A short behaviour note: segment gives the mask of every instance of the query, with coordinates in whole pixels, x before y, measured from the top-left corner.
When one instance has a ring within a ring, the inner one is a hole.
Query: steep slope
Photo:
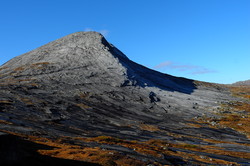
[[[123,154],[129,160],[136,159],[139,165],[155,162],[159,164],[173,164],[196,163],[202,162],[194,157],[190,161],[178,155],[153,149],[160,143],[153,143],[147,152],[142,152],[134,149],[148,144],[143,142],[155,139],[168,142],[172,151],[208,156],[207,159],[219,163],[218,159],[225,162],[247,163],[249,158],[241,158],[234,155],[227,157],[224,153],[210,154],[213,152],[193,150],[198,146],[210,144],[203,139],[226,141],[228,144],[219,145],[229,151],[233,146],[238,148],[236,152],[247,154],[250,148],[244,145],[250,143],[245,135],[224,126],[216,127],[211,127],[212,123],[218,125],[215,120],[220,118],[223,110],[220,106],[233,102],[238,102],[242,100],[232,96],[230,91],[226,86],[201,82],[172,76],[157,72],[135,63],[127,58],[122,52],[106,41],[102,35],[96,32],[78,32],[59,39],[37,49],[17,57],[2,65],[0,69],[0,118],[1,122],[0,129],[5,132],[14,132],[29,140],[31,135],[41,139],[45,137],[53,140],[64,139],[63,143],[68,143],[73,145],[102,148],[112,150]],[[180,142],[188,147],[191,143],[190,148],[181,148],[177,146]],[[238,141],[238,144],[228,146],[229,142]],[[118,160],[112,159],[113,164],[119,164]],[[132,140],[138,141],[136,145]],[[68,158],[68,154],[62,158]],[[204,164],[208,163],[204,158]],[[45,155],[51,152],[44,152]],[[52,156],[57,156],[58,152]]]

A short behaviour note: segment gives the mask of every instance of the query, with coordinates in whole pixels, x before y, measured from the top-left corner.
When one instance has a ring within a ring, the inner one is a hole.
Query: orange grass
[[[175,144],[162,140],[150,140],[145,142],[131,141],[121,139],[108,136],[102,136],[90,138],[79,138],[63,137],[56,140],[52,140],[47,138],[43,138],[32,136],[27,136],[19,134],[15,134],[37,143],[42,144],[53,147],[55,148],[51,150],[38,150],[39,154],[46,155],[53,157],[68,159],[90,162],[97,163],[103,165],[133,165],[131,166],[147,165],[148,163],[123,155],[116,151],[112,150],[108,150],[97,147],[87,147],[65,143],[65,140],[71,139],[84,141],[85,142],[97,142],[103,144],[113,144],[123,146],[134,150],[139,153],[146,155],[150,155],[154,157],[161,158],[163,154],[170,156],[182,157],[184,161],[188,161],[193,160],[193,163],[199,164],[199,162],[203,162],[209,164],[214,164],[227,165],[232,164],[237,165],[237,163],[227,161],[213,158],[206,156],[197,155],[194,153],[192,151],[210,153],[214,154],[225,155],[250,159],[249,153],[226,151],[215,146],[210,146],[186,144]],[[186,152],[176,151],[169,150],[171,147],[190,150],[191,152],[187,153]],[[156,165],[161,165],[158,163],[153,163]]]
[[[150,131],[150,132],[161,131],[158,127],[159,126],[154,125],[144,124],[140,124],[139,127],[141,130]]]
[[[4,120],[0,120],[0,124],[10,125],[14,123]]]
[[[242,97],[245,98],[250,99],[250,86],[232,86],[234,87],[230,87],[230,89],[233,95],[236,96]]]
[[[18,67],[14,69],[15,72],[22,71],[26,68],[22,66],[23,67]]]
[[[91,107],[85,104],[81,103],[77,104],[76,105],[82,109],[87,109],[91,108]]]
[[[250,138],[250,100],[243,102],[232,102],[227,105],[223,105],[223,107],[230,108],[234,111],[233,112],[229,114],[225,114],[224,116],[219,122],[221,125],[229,127],[234,129],[244,134],[249,138]],[[230,89],[232,93],[234,96],[238,96],[243,98],[250,99],[250,86],[239,86],[237,87],[230,87]]]
[[[203,152],[221,155],[226,155],[230,156],[243,158],[250,159],[250,153],[228,151],[226,151],[219,147],[215,146],[196,145],[188,144],[176,144],[170,143],[166,141],[160,140],[151,140],[144,142],[135,142],[122,140],[107,136],[102,136],[98,137],[85,139],[85,141],[94,141],[99,143],[116,144],[129,148],[133,149],[139,153],[149,155],[156,157],[160,157],[162,153],[163,154],[181,157],[183,157],[184,152],[174,152],[170,150],[167,148],[171,147],[190,150],[199,152]],[[222,160],[215,159],[211,159],[208,157],[205,158],[207,163],[222,164],[232,164],[232,162],[230,162]],[[205,159],[200,159],[198,155],[193,154],[185,153],[185,156],[192,157],[194,159],[205,160]]]
[[[12,104],[14,102],[10,100],[0,100],[0,103],[3,104]]]
[[[34,105],[33,101],[31,99],[27,98],[20,98],[21,101],[27,105]]]

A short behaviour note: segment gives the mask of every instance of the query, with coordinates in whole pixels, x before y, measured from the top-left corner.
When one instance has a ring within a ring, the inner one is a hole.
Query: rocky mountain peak
[[[122,61],[129,61],[127,57],[120,51],[112,45],[98,32],[77,32],[56,40],[34,50],[14,58],[5,64],[4,63],[2,72],[11,73],[16,77],[22,78],[33,77],[38,80],[48,81],[48,77],[61,82],[67,82],[71,84],[93,83],[97,82],[118,85],[122,84],[126,78],[127,69],[123,66]],[[10,75],[6,75],[6,77],[10,77]]]
[[[222,85],[212,84],[189,79],[176,77],[155,71],[138,64],[130,60],[120,51],[107,41],[99,32],[77,32],[47,44],[32,51],[14,58],[0,67],[0,131],[6,133],[18,133],[28,137],[47,138],[43,143],[47,142],[51,145],[47,140],[58,140],[63,154],[65,154],[64,145],[70,144],[75,147],[66,150],[69,155],[63,155],[67,157],[74,155],[83,160],[87,159],[91,156],[96,157],[103,161],[104,152],[113,165],[119,165],[113,161],[135,159],[140,161],[138,165],[149,165],[153,164],[160,165],[200,165],[201,161],[209,165],[213,164],[218,165],[217,159],[228,164],[236,163],[245,165],[249,165],[248,158],[243,158],[249,154],[249,140],[242,133],[248,131],[249,103],[232,95],[228,88]],[[31,149],[25,155],[21,155],[10,162],[22,161],[35,150]],[[3,152],[14,156],[12,145],[8,148],[4,148]],[[0,138],[4,145],[10,136],[0,134]],[[231,119],[230,113],[236,108],[244,110],[234,112],[232,117],[236,117],[237,121]],[[31,143],[21,141],[25,148]],[[238,95],[242,96],[242,92],[235,88]],[[19,140],[14,137],[18,142],[6,145],[20,144]],[[6,158],[0,158],[0,166]],[[78,153],[75,149],[76,145],[80,148]],[[227,155],[233,149],[231,157]],[[17,153],[24,151],[17,148]],[[250,97],[244,92],[244,97]],[[219,148],[212,152],[215,146]],[[234,123],[229,125],[228,120]],[[241,129],[237,132],[239,125]],[[222,144],[222,140],[227,144]],[[82,157],[83,153],[87,157]],[[47,153],[52,155],[56,153]]]
[[[59,63],[64,66],[62,67],[80,65],[87,59],[91,59],[94,60],[99,58],[102,59],[106,58],[107,62],[111,60],[107,58],[115,58],[111,56],[102,57],[108,54],[113,54],[115,51],[116,55],[125,58],[127,57],[109,43],[106,40],[100,33],[96,32],[77,32],[72,34],[71,34],[62,38],[49,43],[32,51],[14,58],[6,64],[4,65],[12,68],[16,68],[25,65],[31,65],[35,63]]]

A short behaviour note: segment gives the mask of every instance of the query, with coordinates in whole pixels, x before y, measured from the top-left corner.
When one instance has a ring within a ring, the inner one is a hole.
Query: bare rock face
[[[198,112],[193,109],[193,102],[199,103],[199,107],[215,106],[218,99],[223,100],[222,94],[216,90],[214,91],[199,90],[192,80],[182,78],[178,78],[151,70],[131,61],[120,51],[106,41],[102,35],[96,32],[78,32],[57,40],[28,53],[17,57],[11,60],[2,66],[1,74],[3,73],[2,80],[12,80],[18,83],[16,88],[23,88],[21,85],[29,86],[36,85],[25,92],[31,95],[45,96],[49,94],[48,98],[55,96],[51,101],[54,106],[56,102],[61,102],[67,104],[62,101],[56,101],[66,97],[75,107],[80,99],[85,103],[92,103],[96,106],[102,103],[105,105],[110,105],[114,111],[104,109],[109,122],[114,123],[123,124],[127,122],[129,117],[133,114],[143,119],[154,116],[158,119],[164,119],[164,116],[176,115],[183,114],[178,118],[183,118],[186,116],[192,116]],[[63,117],[67,118],[73,115],[64,115],[62,112],[67,110],[60,108],[49,108],[53,106],[44,107],[44,112],[53,114],[51,109],[57,112]],[[120,111],[129,115],[123,117],[114,117],[110,119],[110,113],[121,115]],[[92,109],[94,106],[86,106]],[[200,110],[198,114],[204,113]]]
[[[18,77],[26,77],[35,76],[42,80],[46,79],[50,79],[50,75],[55,80],[64,82],[65,81],[71,81],[66,83],[73,85],[87,83],[86,77],[98,76],[102,80],[95,80],[98,82],[106,81],[107,84],[108,80],[105,80],[106,73],[113,74],[112,76],[116,76],[121,78],[117,78],[117,83],[120,82],[123,75],[121,75],[125,72],[117,58],[112,55],[108,49],[113,49],[112,48],[103,37],[99,34],[95,32],[91,32],[87,33],[83,32],[77,32],[79,33],[72,34],[63,38],[48,44],[35,50],[21,56],[15,58],[3,66],[7,66],[11,69],[16,69],[20,67],[24,69],[18,72]],[[124,55],[120,55],[121,57]]]
[[[240,138],[243,142],[247,139],[242,135],[234,131],[220,130],[207,130],[206,128],[194,129],[184,129],[187,122],[196,117],[206,116],[207,117],[216,117],[213,111],[225,101],[236,101],[237,99],[231,96],[229,91],[223,86],[205,83],[184,78],[175,77],[149,69],[130,60],[119,50],[111,44],[100,34],[96,32],[77,32],[47,44],[32,51],[14,58],[0,67],[0,119],[9,122],[4,125],[0,125],[0,129],[20,133],[51,137],[59,137],[63,136],[76,137],[91,137],[103,135],[136,140],[154,139],[175,140],[172,136],[164,134],[160,132],[152,132],[143,130],[141,125],[154,125],[168,132],[177,132],[184,135],[203,135],[210,138],[222,138],[226,137],[232,140]],[[159,159],[158,162],[164,164],[169,164],[169,162]],[[144,159],[151,160],[152,158],[144,156]],[[137,158],[136,154],[132,154]]]

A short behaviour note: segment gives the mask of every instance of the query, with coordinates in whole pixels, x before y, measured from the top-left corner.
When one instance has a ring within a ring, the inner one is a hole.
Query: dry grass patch
[[[214,165],[231,165],[238,166],[240,165],[234,162],[231,162],[219,159],[208,157],[209,156],[198,155],[191,153],[181,152],[179,151],[172,155],[180,156],[178,157],[183,157],[185,162],[186,161],[194,160],[193,166],[194,165],[205,165],[209,164]],[[201,164],[202,163],[204,164]]]
[[[234,87],[230,87],[230,89],[233,95],[236,96],[245,98],[250,99],[250,86],[232,86]]]
[[[161,140],[151,140],[144,142],[132,141],[124,140],[119,138],[115,138],[110,136],[102,136],[90,138],[79,138],[63,137],[60,139],[54,140],[32,136],[26,136],[18,134],[28,140],[36,143],[46,145],[51,147],[54,149],[46,150],[38,150],[39,154],[46,155],[53,157],[60,158],[83,161],[95,163],[108,166],[112,165],[137,166],[141,166],[149,164],[148,162],[144,162],[130,157],[113,150],[102,149],[98,147],[90,147],[68,144],[66,140],[80,140],[86,142],[97,142],[101,144],[113,144],[123,146],[134,150],[139,153],[146,155],[150,155],[157,158],[161,158],[163,155],[172,156],[178,157],[183,159],[183,161],[191,162],[198,164],[201,162],[208,164],[230,165],[231,164],[237,165],[237,163],[227,161],[196,154],[192,152],[203,152],[215,154],[232,156],[237,157],[248,159],[250,158],[249,153],[237,152],[225,151],[216,147],[212,146],[202,146],[187,144],[174,144],[167,141]],[[171,150],[171,146],[173,148],[190,150],[191,152],[186,152],[175,150],[176,151]],[[154,165],[160,165],[159,163],[155,162]],[[174,161],[169,161],[174,163]]]
[[[64,143],[64,139],[59,139],[55,141],[52,141],[48,139],[32,137],[29,137],[29,139],[37,143],[38,143],[50,146],[55,147],[54,149],[50,150],[39,150],[38,152],[43,155],[47,155],[53,157],[67,159],[82,161],[95,163],[100,164],[106,166],[119,165],[130,166],[128,165],[135,166],[139,166],[146,165],[146,163],[136,159],[121,154],[116,151],[112,150],[102,149],[98,147],[87,147],[75,145]],[[86,139],[86,141],[94,141],[94,140],[100,143],[116,143],[121,141],[112,137],[106,136],[98,136],[100,137]]]
[[[27,105],[34,105],[34,102],[29,98],[24,98],[20,97],[20,100]]]
[[[229,104],[225,105],[222,106],[227,109],[233,110],[233,112],[231,113],[225,114],[223,118],[221,118],[219,122],[221,125],[229,127],[234,129],[244,134],[249,138],[250,138],[250,100],[243,102],[230,102]],[[250,86],[238,86],[236,87],[230,87],[230,89],[233,95],[236,96],[241,97],[246,99],[250,99]]]
[[[80,92],[79,95],[80,98],[83,99],[84,99],[90,96],[90,92]]]
[[[204,156],[198,155],[194,153],[190,153],[179,151],[175,151],[167,150],[172,147],[181,149],[185,149],[198,152],[202,152],[218,154],[224,154],[236,156],[236,154],[227,153],[223,153],[223,150],[220,150],[218,147],[214,146],[203,146],[199,145],[187,144],[181,143],[183,144],[177,144],[169,143],[165,141],[159,140],[150,140],[146,142],[146,143],[157,147],[160,152],[164,154],[173,156],[180,157],[184,159],[184,161],[188,161],[193,160],[197,163],[202,162],[209,164],[223,164],[228,165],[233,164],[237,165],[237,163],[227,161],[213,158],[206,156]]]
[[[233,162],[211,158],[207,156],[201,157],[200,156],[193,153],[187,153],[179,151],[174,151],[170,150],[171,147],[174,148],[190,150],[196,152],[202,152],[216,154],[220,155],[224,155],[241,158],[250,159],[249,155],[250,153],[238,152],[226,151],[223,149],[219,147],[215,146],[211,146],[197,145],[181,143],[182,144],[176,144],[170,143],[166,141],[160,140],[151,140],[144,142],[135,142],[123,140],[107,136],[99,136],[99,137],[84,139],[87,141],[110,144],[114,144],[126,147],[134,150],[139,153],[146,155],[150,155],[159,158],[161,158],[162,154],[164,154],[170,156],[174,156],[184,158],[187,162],[191,159],[193,160],[200,161],[211,164],[237,164]]]
[[[0,71],[8,68],[9,67],[0,67]]]
[[[31,68],[36,69],[42,69],[51,63],[47,62],[38,62],[40,63],[35,63],[30,65]]]
[[[0,124],[10,125],[14,123],[4,120],[0,120]]]
[[[51,63],[47,62],[38,62],[40,63],[35,63],[30,65],[26,65],[18,67],[13,70],[16,74],[16,72],[21,72],[25,70],[26,69],[32,68],[35,69],[42,69],[49,64]],[[12,74],[14,74],[13,72]]]
[[[211,145],[199,145],[182,144],[171,144],[170,146],[172,147],[184,149],[190,150],[198,152],[202,152],[207,153],[219,155],[230,156],[239,158],[250,159],[250,151],[249,153],[243,152],[228,151],[223,149],[223,148]],[[219,161],[221,161],[230,163],[230,162],[222,160]],[[211,161],[210,161],[207,163],[215,163]],[[193,157],[195,155],[191,153]],[[214,159],[213,159],[213,161],[218,161]],[[205,158],[210,158],[206,156]],[[173,154],[171,155],[175,155],[177,154]],[[193,158],[196,159],[198,158]]]
[[[150,131],[150,132],[161,131],[158,127],[159,126],[147,124],[140,124],[139,127],[141,130]]]
[[[51,63],[47,62],[37,62],[39,63],[35,63],[30,66],[33,66],[34,67],[42,65],[47,65]]]
[[[194,128],[198,128],[202,127],[202,125],[198,123],[186,123],[187,125]]]
[[[26,68],[24,66],[20,66],[22,67],[18,67],[13,70],[16,72],[22,71]]]
[[[0,100],[0,104],[12,104],[14,102],[11,100],[6,100],[8,99],[4,100]]]
[[[82,109],[87,109],[91,108],[91,107],[85,104],[81,103],[75,105],[79,107]]]
[[[249,138],[250,138],[250,118],[249,114],[244,116],[237,114],[229,114],[225,116],[219,120],[219,124],[221,124],[223,126],[229,127],[234,129],[244,134]]]
[[[194,83],[196,86],[200,86],[207,87],[211,88],[220,89],[226,88],[226,86],[222,84],[211,83],[207,82],[199,81],[195,80]]]
[[[234,101],[221,104],[221,108],[222,112],[218,114],[222,117],[221,118],[217,118],[215,119],[207,117],[200,117],[199,119],[195,119],[192,121],[196,124],[192,124],[188,123],[189,126],[197,127],[202,125],[206,125],[208,127],[217,129],[220,128],[226,127],[231,128],[241,133],[246,135],[249,139],[250,137],[250,102],[249,98],[250,94],[250,86],[239,86],[237,87],[229,87],[233,95],[239,97],[247,99],[248,100],[239,101],[236,102]]]
[[[201,139],[204,141],[209,143],[213,143],[218,144],[216,143],[222,144],[220,143],[224,144],[222,143],[229,144],[233,144],[245,146],[250,146],[250,144],[244,143],[231,142],[219,140],[209,139]]]
[[[122,139],[109,136],[97,136],[99,137],[89,138],[76,138],[87,142],[97,142],[103,144],[118,145],[126,147],[135,151],[142,154],[149,155],[156,157],[160,157],[160,155],[158,151],[158,147],[156,147],[152,146],[147,143],[140,142],[136,141],[132,141],[124,140]]]

